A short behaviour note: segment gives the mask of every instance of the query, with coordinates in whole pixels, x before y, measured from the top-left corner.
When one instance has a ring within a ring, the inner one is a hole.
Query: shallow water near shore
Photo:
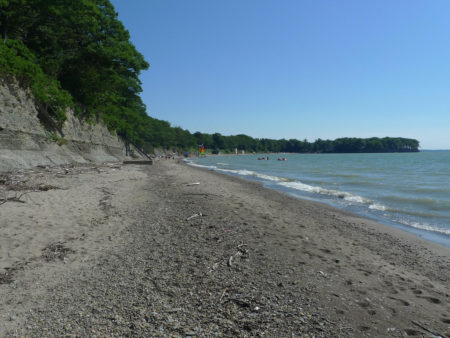
[[[374,219],[382,223],[411,232],[420,237],[445,246],[450,247],[450,151],[425,151],[416,153],[348,154],[268,154],[269,160],[257,160],[265,155],[212,156],[201,158],[188,158],[187,163],[225,173],[259,181],[268,188],[280,190],[293,196],[326,203],[360,215]],[[286,161],[278,161],[278,158],[286,158]]]

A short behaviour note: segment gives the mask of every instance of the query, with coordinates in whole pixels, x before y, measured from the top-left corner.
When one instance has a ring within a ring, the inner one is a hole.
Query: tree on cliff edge
[[[0,15],[3,43],[10,49],[27,48],[45,75],[61,83],[62,88],[68,91],[74,99],[79,112],[86,116],[102,116],[110,127],[133,138],[134,124],[139,124],[146,115],[144,105],[139,95],[142,90],[139,75],[142,70],[146,69],[150,66],[130,41],[130,35],[118,19],[117,14],[109,0],[35,0],[31,1],[17,0],[0,0]]]

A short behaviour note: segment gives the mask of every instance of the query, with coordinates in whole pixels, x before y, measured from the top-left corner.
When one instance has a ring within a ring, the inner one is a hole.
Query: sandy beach
[[[36,168],[32,170],[0,175],[0,336],[119,336],[178,337],[182,336],[353,337],[428,337],[433,336],[450,337],[450,250],[400,231],[319,203],[298,199],[264,188],[260,184],[189,166],[178,160],[160,160],[150,166],[113,164]]]

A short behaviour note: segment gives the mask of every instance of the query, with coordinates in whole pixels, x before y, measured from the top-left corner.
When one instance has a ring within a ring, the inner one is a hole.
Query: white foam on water
[[[217,167],[216,166],[212,166],[202,165],[198,164],[187,159],[184,159],[185,162],[189,165],[196,167],[211,169],[217,169]]]
[[[367,205],[368,203],[368,208],[373,210],[386,211],[390,209],[384,205],[375,202],[369,199],[356,195],[346,192],[342,192],[335,190],[325,189],[320,187],[308,185],[297,181],[295,182],[280,182],[279,185],[298,190],[309,192],[337,197],[344,200],[354,203],[363,204]],[[414,228],[447,235],[450,235],[450,229],[441,228],[426,223],[422,223],[414,221],[403,219],[397,219],[396,222],[409,226]]]
[[[365,204],[373,203],[368,199],[361,196],[352,194],[348,192],[344,192],[336,190],[328,189],[323,188],[302,183],[298,181],[292,182],[280,182],[279,185],[298,190],[303,191],[336,197],[352,203]]]
[[[450,229],[445,229],[436,227],[426,223],[422,223],[400,219],[396,221],[400,223],[417,229],[425,230],[433,232],[441,233],[450,236]]]
[[[279,177],[275,176],[268,175],[256,173],[256,177],[258,177],[262,179],[278,182],[283,181],[283,179]]]
[[[344,199],[344,200],[348,201],[362,204],[371,203],[372,201],[363,197],[358,195],[354,195],[346,192],[342,193],[345,194]]]
[[[223,172],[236,174],[244,176],[252,176],[253,172],[248,170],[242,169],[244,170],[240,170],[226,169],[218,168],[217,171],[221,171]]]
[[[369,209],[375,210],[386,211],[386,206],[376,203],[372,203],[374,204],[369,205]]]
[[[206,168],[212,170],[235,174],[243,176],[251,176],[259,178],[270,181],[278,182],[285,181],[286,179],[275,176],[267,175],[259,173],[254,171],[242,169],[238,170],[219,168],[217,166],[211,165],[201,165],[186,159],[184,161],[188,164],[197,167]]]
[[[215,164],[222,165],[229,165],[229,163],[218,162]]]
[[[232,173],[244,176],[251,176],[260,178],[265,180],[277,182],[278,182],[285,180],[281,178],[276,176],[267,175],[248,170],[240,170],[224,169],[218,168],[217,171]]]
[[[298,190],[315,193],[322,193],[320,192],[324,190],[322,188],[305,184],[297,181],[294,181],[290,182],[283,182],[279,183],[279,185]]]

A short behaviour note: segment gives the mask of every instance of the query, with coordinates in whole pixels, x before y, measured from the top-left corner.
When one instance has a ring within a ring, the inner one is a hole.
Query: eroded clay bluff
[[[73,111],[67,111],[67,118],[62,129],[62,135],[56,134],[52,135],[43,127],[38,118],[38,114],[33,97],[16,83],[7,83],[4,79],[0,79],[0,173],[20,169],[26,169],[41,165],[49,166],[76,163],[98,163],[122,161],[125,157],[125,145],[119,137],[110,133],[103,123],[91,124],[81,121],[75,117]]]

